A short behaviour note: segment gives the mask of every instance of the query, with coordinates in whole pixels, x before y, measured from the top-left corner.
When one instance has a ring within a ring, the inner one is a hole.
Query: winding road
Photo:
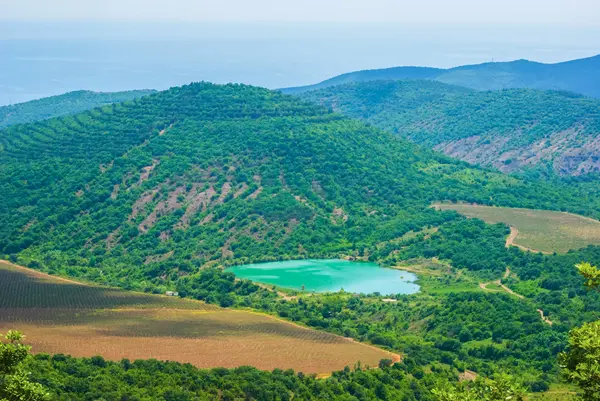
[[[496,292],[496,291],[488,289],[487,286],[491,284],[495,284],[502,288],[506,292],[519,298],[520,299],[526,299],[524,296],[515,292],[502,283],[502,280],[497,280],[492,282],[482,283],[479,284],[480,288],[485,291]],[[547,324],[552,325],[553,323],[544,313],[543,309],[536,309],[540,314],[542,321]],[[507,279],[511,273],[510,268],[507,267],[505,272],[502,279]],[[512,234],[512,227],[511,229],[511,236]]]

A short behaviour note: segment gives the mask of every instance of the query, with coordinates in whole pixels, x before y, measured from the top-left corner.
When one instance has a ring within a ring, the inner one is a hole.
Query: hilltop
[[[380,80],[391,80],[424,79],[471,88],[477,90],[492,90],[516,88],[528,88],[546,90],[559,90],[570,91],[592,97],[600,97],[600,55],[592,57],[553,64],[547,64],[525,60],[520,60],[508,62],[494,62],[443,69],[424,67],[400,67],[352,72],[329,79],[317,84],[308,86],[282,89],[284,93],[300,93],[353,82],[364,82]]]
[[[532,89],[511,89],[480,92],[465,88],[433,81],[376,81],[351,83],[304,93],[299,96],[352,117],[358,118],[417,143],[471,163],[490,166],[507,173],[536,169],[545,173],[561,175],[581,175],[600,172],[600,100],[583,97],[569,92],[543,91]]]
[[[35,122],[55,117],[76,114],[93,108],[115,103],[119,103],[156,92],[152,90],[136,90],[120,92],[97,92],[81,90],[22,103],[0,107],[0,128],[4,128],[11,125]]]

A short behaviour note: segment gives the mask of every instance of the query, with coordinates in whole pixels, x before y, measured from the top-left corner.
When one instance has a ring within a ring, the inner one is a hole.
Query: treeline
[[[333,374],[329,379],[317,380],[314,375],[307,375],[289,370],[262,371],[251,367],[228,369],[221,368],[206,370],[196,368],[191,365],[151,360],[109,362],[100,357],[88,358],[73,358],[62,355],[51,355],[39,354],[27,361],[25,368],[32,372],[31,379],[44,385],[57,401],[94,401],[98,400],[113,401],[210,401],[218,399],[223,401],[246,400],[365,400],[380,400],[431,401],[436,400],[430,390],[442,381],[456,380],[456,376],[440,367],[427,376],[418,372],[411,361],[391,365],[391,361],[381,360],[380,369],[364,369],[358,365]],[[236,352],[234,349],[223,352]]]

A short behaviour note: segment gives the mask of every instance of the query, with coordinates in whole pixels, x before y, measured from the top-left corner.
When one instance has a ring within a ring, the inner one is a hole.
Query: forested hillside
[[[600,249],[592,247],[563,255],[540,255],[505,247],[509,227],[468,220],[454,212],[442,212],[429,207],[436,201],[453,201],[571,211],[595,218],[600,217],[600,202],[594,191],[572,189],[564,184],[542,184],[473,167],[300,99],[251,86],[198,83],[74,115],[5,129],[0,134],[0,255],[36,269],[130,289],[157,292],[176,289],[182,296],[230,307],[250,308],[406,354],[402,364],[376,372],[340,373],[326,383],[278,372],[262,375],[253,370],[225,371],[200,371],[174,364],[138,363],[140,381],[157,369],[169,369],[173,400],[191,390],[210,392],[227,382],[233,395],[250,392],[248,380],[287,382],[281,393],[308,388],[306,399],[325,395],[366,394],[361,399],[385,399],[384,392],[408,399],[428,399],[434,380],[456,379],[458,372],[474,371],[483,376],[512,371],[530,390],[543,391],[559,377],[556,356],[566,345],[566,332],[573,326],[593,319],[600,305],[599,296],[587,294],[573,266],[582,260],[600,263]],[[344,293],[281,298],[278,293],[241,280],[215,267],[237,263],[293,258],[356,256],[389,265],[428,263],[443,266],[444,270],[422,278],[423,293],[412,296],[393,295],[395,302],[383,302],[381,296],[356,296]],[[31,364],[38,380],[65,399],[89,392],[96,394],[101,383],[124,375],[119,392],[139,393],[128,361],[116,366],[99,359],[87,361],[41,356]],[[490,292],[478,283],[502,278],[522,296]],[[178,382],[182,370],[209,381],[203,388]],[[83,381],[76,373],[96,372],[98,381]],[[554,324],[541,320],[538,307]],[[58,386],[62,379],[76,388]],[[386,385],[393,378],[399,387]]]
[[[450,156],[480,165],[491,166],[504,172],[511,172],[535,169],[542,172],[560,175],[580,175],[600,172],[600,100],[582,97],[568,92],[544,91],[529,89],[517,89],[481,92],[431,81],[377,81],[348,84],[300,94],[303,98],[328,107],[352,117],[358,118],[417,143],[443,152]]]
[[[113,103],[117,103],[129,100],[156,92],[151,90],[139,90],[119,92],[95,92],[82,90],[23,103],[0,107],[0,128],[16,124],[30,123],[56,117],[75,114],[98,107]]]
[[[287,93],[299,93],[348,83],[381,80],[427,79],[472,88],[478,90],[493,90],[515,88],[528,88],[546,90],[562,90],[574,92],[593,97],[600,97],[600,55],[592,57],[553,64],[546,64],[524,60],[520,60],[509,62],[495,62],[463,66],[447,69],[442,69],[423,67],[399,67],[384,69],[360,71],[347,73],[310,86],[282,89]]]
[[[56,270],[113,284],[144,287],[149,279],[157,285],[215,261],[238,262],[367,252],[376,244],[427,226],[438,225],[451,217],[428,208],[436,200],[464,201],[509,206],[561,209],[598,217],[600,201],[555,187],[545,186],[477,169],[426,150],[301,100],[254,87],[195,84],[80,114],[29,125],[16,126],[0,132],[2,187],[0,193],[0,248],[4,254],[19,254],[47,270]]]

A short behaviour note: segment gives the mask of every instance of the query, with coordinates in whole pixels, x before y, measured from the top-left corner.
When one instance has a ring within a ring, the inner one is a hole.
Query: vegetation
[[[569,380],[579,386],[583,391],[582,399],[588,401],[592,401],[600,399],[600,373],[599,369],[600,359],[600,322],[599,320],[584,324],[582,327],[571,330],[569,337],[569,348],[568,352],[561,354],[561,363],[566,369],[566,375]],[[600,270],[588,263],[582,263],[577,266],[580,272],[585,279],[585,284],[588,289],[595,291],[600,291]]]
[[[507,62],[496,62],[462,66],[449,69],[441,69],[421,67],[402,67],[352,72],[341,75],[311,86],[283,89],[287,93],[300,93],[348,83],[388,80],[427,79],[472,88],[478,90],[494,90],[514,88],[525,88],[569,91],[593,97],[600,97],[600,76],[590,72],[597,71],[600,64],[600,55],[593,57],[554,64],[545,64],[522,60]]]
[[[406,355],[402,363],[380,371],[344,372],[324,383],[307,380],[313,398],[334,390],[340,399],[372,399],[380,380],[392,399],[429,399],[438,379],[455,379],[467,369],[485,377],[511,371],[531,391],[545,391],[558,377],[556,355],[566,347],[568,329],[592,321],[600,307],[600,294],[586,293],[573,265],[581,260],[600,263],[600,248],[591,247],[560,255],[544,255],[505,247],[510,228],[464,217],[453,211],[437,211],[429,206],[436,201],[465,202],[499,206],[560,210],[600,218],[600,198],[568,189],[567,184],[547,184],[503,175],[447,158],[313,104],[267,90],[239,85],[220,86],[198,83],[76,115],[0,130],[0,207],[0,252],[12,261],[45,272],[138,291],[161,293],[169,290],[219,306],[259,310],[305,325],[360,340]],[[446,265],[448,271],[430,277],[423,293],[412,296],[393,295],[396,302],[384,302],[380,295],[329,294],[281,298],[276,292],[240,280],[219,268],[230,264],[296,258],[342,257],[366,259],[394,267],[415,259]],[[524,298],[498,292],[486,293],[476,284],[499,280]],[[72,360],[64,367],[70,376],[79,370],[96,369],[92,361]],[[63,360],[39,359],[41,372],[62,368]],[[67,399],[80,390],[48,385]],[[106,364],[111,377],[120,375],[120,364]],[[92,395],[96,391],[94,381],[81,384]],[[236,388],[244,389],[247,382],[235,374]],[[147,398],[163,393],[148,384]],[[289,386],[305,379],[290,374]],[[539,308],[553,325],[541,319]],[[215,375],[227,376],[229,371],[216,371]]]
[[[70,92],[62,95],[50,97],[18,104],[0,107],[0,129],[11,125],[29,123],[45,120],[50,118],[75,114],[98,107],[114,103],[119,103],[150,94],[156,92],[151,90],[136,90],[133,91],[105,93],[101,92],[81,91]]]
[[[334,373],[330,378],[323,380],[316,379],[313,375],[307,375],[289,370],[260,371],[252,367],[242,367],[230,370],[224,369],[201,370],[189,365],[151,360],[109,362],[100,357],[77,359],[61,355],[50,356],[42,354],[29,361],[28,366],[36,379],[44,383],[57,400],[81,401],[94,400],[119,401],[124,399],[151,401],[156,400],[201,401],[216,400],[342,400],[346,401],[363,400],[367,401],[381,400],[436,401],[430,390],[434,385],[436,380],[455,379],[453,375],[442,370],[430,375],[412,374],[412,365],[382,361],[380,369],[365,369],[359,366]]]
[[[534,169],[547,175],[577,175],[600,172],[600,166],[595,155],[599,149],[595,140],[600,128],[600,101],[565,92],[522,89],[480,92],[432,81],[373,81],[342,85],[305,93],[301,97],[332,108],[349,116],[361,119],[419,144],[439,150],[447,154],[470,162],[493,167],[505,172],[512,172]]]
[[[230,85],[195,84],[76,115],[0,131],[2,159],[0,171],[5,178],[0,185],[0,252],[37,269],[131,289],[166,291],[180,277],[217,262],[228,264],[291,258],[371,253],[376,244],[460,218],[456,214],[436,212],[428,207],[435,200],[464,201],[507,206],[562,209],[598,217],[600,202],[578,197],[574,192],[477,169],[395,139],[387,134],[296,99],[258,88]]]
[[[30,348],[22,344],[23,336],[18,332],[10,331],[4,336],[0,335],[6,341],[0,341],[0,400],[5,401],[39,401],[50,400],[49,395],[39,383],[35,383],[30,380],[29,374],[23,365],[29,354]]]
[[[437,397],[438,401],[503,401],[507,400],[524,401],[525,391],[516,384],[510,377],[503,377],[495,381],[488,379],[479,379],[473,382],[463,382],[458,386],[447,385],[446,387],[435,389],[434,393]]]

